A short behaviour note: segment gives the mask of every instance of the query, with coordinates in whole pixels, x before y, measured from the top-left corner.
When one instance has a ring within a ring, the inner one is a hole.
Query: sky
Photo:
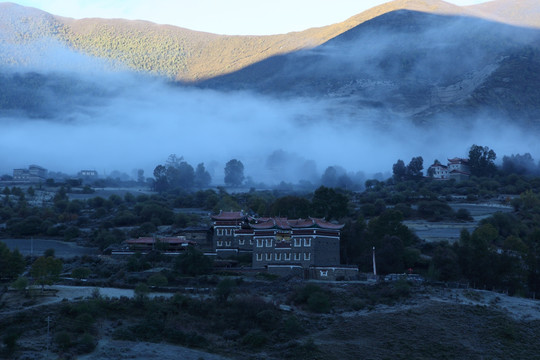
[[[219,34],[238,35],[266,35],[300,31],[313,27],[318,27],[340,22],[363,11],[386,2],[379,0],[265,0],[259,1],[247,0],[102,0],[13,0],[18,4],[37,8],[56,15],[77,18],[91,17],[137,19],[146,20],[161,24],[170,24],[194,30]],[[485,0],[447,0],[447,2],[462,6],[471,5],[486,2]]]

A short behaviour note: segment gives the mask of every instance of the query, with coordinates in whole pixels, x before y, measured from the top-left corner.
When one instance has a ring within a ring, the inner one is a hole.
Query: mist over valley
[[[36,163],[52,170],[75,174],[82,169],[96,169],[102,176],[117,170],[132,174],[134,169],[144,169],[147,176],[171,154],[177,154],[193,165],[204,162],[215,184],[222,184],[224,163],[234,158],[241,160],[251,181],[272,184],[305,180],[315,184],[328,166],[340,168],[359,181],[372,177],[388,177],[396,160],[423,156],[425,169],[435,160],[466,156],[471,144],[489,145],[499,156],[523,153],[539,154],[537,140],[539,109],[538,80],[540,32],[537,28],[504,24],[459,13],[421,11],[421,2],[392,2],[392,7],[379,16],[350,18],[338,32],[336,26],[283,35],[266,53],[255,56],[254,37],[222,37],[206,34],[214,49],[226,49],[223,56],[227,64],[234,49],[251,51],[252,63],[228,73],[216,67],[216,57],[194,60],[190,56],[202,43],[192,42],[189,31],[182,29],[182,61],[170,56],[168,44],[175,29],[167,27],[167,36],[156,32],[156,24],[119,20],[100,33],[88,31],[90,20],[67,19],[11,4],[0,4],[4,10],[0,30],[0,79],[3,87],[0,93],[0,172],[8,174],[14,169]],[[161,62],[183,63],[184,77],[165,70],[153,58],[163,49]],[[287,38],[291,46],[280,54],[272,47]],[[143,46],[131,49],[129,40],[143,38]],[[149,54],[145,62],[138,62],[140,52]],[[94,23],[100,29],[104,21],[97,19]],[[433,2],[442,9],[445,2]]]

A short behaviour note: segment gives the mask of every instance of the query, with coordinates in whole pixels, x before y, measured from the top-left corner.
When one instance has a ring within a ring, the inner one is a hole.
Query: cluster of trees
[[[182,157],[178,157],[174,154],[171,154],[164,165],[157,165],[153,172],[154,178],[154,190],[160,192],[178,189],[187,190],[207,188],[212,181],[212,177],[205,167],[204,163],[199,163],[195,169]],[[227,162],[224,171],[225,172],[224,181],[227,186],[241,186],[245,179],[244,172],[244,166],[242,162],[236,159],[233,159]]]
[[[183,157],[178,157],[174,154],[171,154],[164,165],[157,165],[153,173],[155,179],[154,186],[155,191],[162,192],[166,190],[179,188],[189,190],[195,187],[198,188],[203,188],[208,186],[211,182],[211,177],[209,173],[206,169],[203,163],[198,164],[195,170]]]
[[[423,158],[421,156],[413,157],[406,167],[403,160],[398,160],[393,166],[393,176],[396,181],[400,181],[418,179],[423,176],[422,169],[423,171]]]
[[[503,157],[502,164],[499,169],[495,163],[497,156],[494,150],[486,146],[482,146],[474,144],[470,148],[468,154],[468,164],[472,176],[481,177],[491,177],[495,176],[499,173],[506,174],[529,175],[536,175],[540,174],[540,163],[536,164],[530,153],[526,153],[522,155],[518,154]],[[396,181],[403,181],[422,178],[423,162],[422,156],[412,158],[408,165],[405,165],[404,161],[400,159],[393,166],[393,179]],[[433,178],[432,168],[428,168],[427,175]],[[441,164],[440,160],[435,160],[434,164]]]

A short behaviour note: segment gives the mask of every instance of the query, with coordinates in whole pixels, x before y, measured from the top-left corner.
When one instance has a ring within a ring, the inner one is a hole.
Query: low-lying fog
[[[23,66],[14,67],[0,66],[0,72],[9,76],[39,73],[46,79],[37,87],[23,91],[20,96],[37,97],[37,106],[47,115],[41,116],[24,111],[0,111],[0,174],[11,174],[13,169],[38,164],[50,170],[74,174],[83,169],[95,169],[102,175],[118,170],[131,174],[134,169],[143,168],[146,176],[151,176],[155,165],[164,164],[169,154],[177,154],[193,165],[204,162],[216,184],[223,183],[223,167],[228,160],[235,158],[244,162],[246,176],[251,176],[255,182],[274,183],[313,179],[320,176],[328,166],[338,165],[353,173],[362,172],[368,177],[377,172],[389,174],[397,158],[407,162],[414,156],[423,156],[425,170],[435,158],[444,161],[450,157],[466,157],[471,144],[486,145],[495,150],[499,160],[505,155],[529,152],[539,154],[536,136],[509,125],[503,120],[478,118],[474,124],[456,126],[456,119],[444,119],[443,124],[427,129],[412,125],[406,118],[393,124],[377,125],[378,110],[360,107],[354,112],[339,112],[331,101],[300,98],[279,99],[247,92],[221,92],[176,86],[157,79],[133,73],[108,70],[107,65],[54,46]],[[61,76],[63,90],[46,82]]]

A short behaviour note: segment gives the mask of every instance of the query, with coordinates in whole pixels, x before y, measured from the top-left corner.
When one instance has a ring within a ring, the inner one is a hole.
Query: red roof
[[[461,163],[466,164],[468,163],[468,159],[463,158],[459,158],[455,157],[457,158],[448,159],[448,162],[452,164],[459,164]]]
[[[172,244],[192,244],[192,245],[196,244],[195,242],[188,240],[183,236],[178,236],[180,237],[164,237],[160,238],[146,237],[140,237],[136,239],[128,239],[126,242],[129,244],[152,244],[156,242],[162,242]]]
[[[226,212],[220,211],[220,213],[216,215],[212,215],[212,219],[217,220],[241,220],[245,218],[247,216],[242,212],[244,211],[234,212]]]
[[[298,219],[274,218],[261,218],[258,222],[250,224],[251,227],[255,229],[266,229],[277,228],[285,230],[289,230],[295,228],[308,228],[317,227],[325,229],[333,229],[337,230],[342,229],[344,225],[336,224],[331,223],[323,219],[314,218],[304,219]]]
[[[429,167],[432,168],[439,167],[445,169],[447,168],[447,166],[440,164],[438,164],[435,163]]]

